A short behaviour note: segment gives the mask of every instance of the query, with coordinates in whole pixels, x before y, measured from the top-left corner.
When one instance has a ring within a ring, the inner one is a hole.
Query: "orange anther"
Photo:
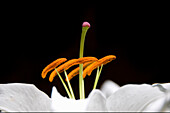
[[[59,73],[63,72],[65,68],[66,71],[67,70],[71,67],[78,64],[82,64],[86,62],[95,61],[99,60],[98,59],[94,57],[84,57],[77,59],[73,59],[68,61],[57,68],[56,68]],[[55,70],[50,74],[49,81],[52,82],[54,78],[57,74],[56,70]]]
[[[87,74],[90,76],[93,70],[97,68],[97,67],[102,65],[103,64],[104,65],[110,62],[111,62],[111,61],[116,59],[116,56],[114,55],[110,55],[106,56],[91,64],[86,68],[85,69],[83,72],[83,78],[85,78]]]
[[[41,74],[42,78],[45,78],[48,72],[50,71],[59,65],[67,60],[66,58],[60,58],[56,60],[51,63],[44,68]]]
[[[68,75],[68,79],[69,81],[75,76],[79,74],[79,69],[81,68],[78,67],[76,68],[69,73]],[[83,70],[85,68],[92,63],[91,61],[89,62],[87,62],[83,64]],[[66,81],[67,81],[67,80],[66,79]]]

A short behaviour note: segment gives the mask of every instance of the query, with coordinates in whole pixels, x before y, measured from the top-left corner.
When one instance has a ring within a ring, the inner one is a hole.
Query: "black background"
[[[104,66],[97,89],[99,88],[104,81],[108,79],[112,80],[121,86],[127,84],[138,84],[147,83],[149,84],[161,82],[169,82],[168,64],[169,41],[169,7],[164,3],[155,2],[149,3],[117,3],[113,2],[109,3],[62,3],[10,3],[2,4],[1,17],[1,68],[0,83],[26,83],[35,84],[38,88],[46,93],[50,96],[52,86],[56,86],[60,93],[65,96],[66,93],[58,77],[57,76],[51,84],[48,80],[48,76],[44,79],[41,78],[41,72],[46,65],[58,58],[64,57],[68,59],[77,58],[79,57],[79,48],[81,32],[81,26],[84,21],[88,21],[91,25],[91,27],[88,31],[85,42],[85,47],[84,56],[93,56],[99,58],[112,54],[117,56],[116,60]],[[95,70],[91,76],[85,78],[86,97],[91,90],[93,86],[95,75]],[[78,76],[71,80],[72,87],[78,99]]]

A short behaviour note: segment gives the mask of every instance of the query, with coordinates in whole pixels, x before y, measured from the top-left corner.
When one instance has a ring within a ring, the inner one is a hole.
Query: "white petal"
[[[145,111],[147,111],[152,110],[152,111],[156,109],[157,111],[164,112],[170,111],[170,83],[159,84],[158,82],[158,84],[154,84],[151,86],[156,87],[159,89],[159,90],[163,92],[165,96],[164,97],[157,100],[156,100],[150,104],[150,105],[146,107]]]
[[[165,93],[166,96],[165,97],[166,103],[163,109],[163,111],[164,111],[168,112],[166,111],[170,112],[170,83],[163,83],[165,84],[161,84],[167,91]]]
[[[106,97],[107,98],[116,91],[120,88],[120,86],[112,81],[111,80],[107,80],[102,84],[101,88],[100,88],[103,93]]]
[[[52,98],[51,96],[52,100],[52,107],[53,111],[58,112],[80,112],[85,110],[85,107],[87,103],[87,99],[82,100],[78,100],[70,99],[66,97],[61,96],[60,93],[58,93],[57,89],[54,87],[53,86],[52,93]]]
[[[163,98],[160,98],[154,101],[149,104],[147,104],[149,105],[145,107],[143,111],[145,112],[152,111],[160,111],[161,112],[166,100],[166,97],[161,97]]]
[[[166,90],[170,91],[170,83],[164,83],[162,84],[161,84]]]
[[[28,111],[51,111],[51,107],[50,109],[51,104],[51,100],[48,96],[33,85],[31,84],[12,83],[11,83],[9,84],[0,84],[0,110],[2,110],[10,112],[15,111],[19,112]]]
[[[61,99],[62,97],[58,92],[55,86],[53,86],[51,95],[51,99],[54,100],[55,100],[60,97]]]
[[[154,88],[150,85],[144,84],[142,85],[126,85],[122,87],[109,97],[106,102],[106,105],[109,111],[141,111],[148,105],[152,102],[156,100],[164,97],[164,93],[162,92],[157,88]]]
[[[86,107],[86,111],[96,111],[94,112],[99,111],[107,111],[106,107],[105,103],[106,105],[106,99],[104,95],[101,91],[96,89],[97,90],[93,90],[88,97],[88,102]]]
[[[106,101],[105,97],[102,93],[101,91],[97,90],[93,90],[88,97],[88,98],[80,100],[76,100],[70,99],[66,97],[61,96],[60,93],[58,93],[57,89],[54,87],[53,86],[52,93],[52,107],[53,111],[60,112],[74,112],[91,111],[106,111],[105,102]]]

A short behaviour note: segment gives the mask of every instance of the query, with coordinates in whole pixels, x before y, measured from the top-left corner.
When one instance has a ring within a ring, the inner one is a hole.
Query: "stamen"
[[[79,74],[79,70],[80,68],[78,66],[77,68],[71,71],[68,75],[68,79],[69,81],[75,76]],[[90,65],[92,62],[87,62],[83,64],[83,69]],[[66,81],[67,81],[67,80],[66,79]]]
[[[73,99],[75,99],[75,97],[73,91],[73,90],[69,81],[68,78],[67,72],[66,72],[64,68],[64,73],[67,80],[67,83],[69,87],[71,94]]]
[[[60,66],[56,69],[59,73],[61,73],[65,70],[63,69],[67,70],[71,67],[78,64],[82,64],[86,62],[93,61],[97,61],[98,59],[94,57],[84,57],[77,59],[73,59],[68,61]],[[55,70],[50,74],[49,81],[52,82],[54,78],[57,74],[57,73]]]
[[[56,67],[67,60],[66,58],[60,58],[56,60],[51,63],[44,68],[41,74],[42,78],[45,78],[48,72],[54,69],[56,68],[54,67]]]
[[[82,64],[88,62],[92,62],[97,61],[99,60],[95,57],[81,57],[83,58],[78,58],[79,62],[79,64]]]
[[[64,81],[59,73],[56,69],[55,67],[55,70],[57,73],[65,89],[70,99],[74,99],[71,94]]]
[[[85,69],[83,72],[83,78],[85,78],[87,74],[90,76],[93,70],[97,68],[97,67],[102,65],[103,64],[104,65],[110,62],[111,62],[111,61],[116,59],[116,56],[114,55],[110,55],[106,56],[93,63],[86,68]]]
[[[94,84],[93,89],[96,89],[99,78],[103,67],[103,64],[102,64],[100,69],[99,71],[99,67],[98,67],[95,80]]]

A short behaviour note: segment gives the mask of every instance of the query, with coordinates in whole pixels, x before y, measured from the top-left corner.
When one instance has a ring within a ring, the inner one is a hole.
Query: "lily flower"
[[[84,22],[82,26],[82,32],[80,44],[80,51],[79,58],[68,60],[68,62],[66,58],[59,58],[48,65],[42,70],[41,77],[44,79],[46,79],[48,72],[52,71],[49,77],[49,81],[52,82],[55,77],[59,77],[67,93],[69,98],[62,96],[57,90],[55,86],[53,86],[52,91],[51,98],[43,92],[38,89],[35,85],[30,84],[18,83],[0,84],[0,112],[29,112],[33,111],[64,112],[82,112],[86,111],[103,112],[128,111],[133,112],[154,111],[161,112],[166,111],[170,111],[170,83],[148,85],[150,84],[131,84],[125,85],[121,87],[115,83],[109,80],[104,82],[100,90],[96,88],[103,66],[112,61],[116,59],[116,55],[109,55],[104,57],[100,59],[93,57],[83,57],[84,44],[85,38],[86,33],[90,26],[89,22]],[[86,75],[90,76],[95,68],[97,70],[96,75],[96,79],[95,79],[93,88],[87,98],[85,98],[84,81]],[[79,91],[80,99],[76,100],[70,82],[76,75],[79,75]],[[73,70],[67,75],[67,71],[71,66],[78,65],[80,66]],[[60,75],[63,71],[65,76],[65,80],[64,82],[63,77]]]

